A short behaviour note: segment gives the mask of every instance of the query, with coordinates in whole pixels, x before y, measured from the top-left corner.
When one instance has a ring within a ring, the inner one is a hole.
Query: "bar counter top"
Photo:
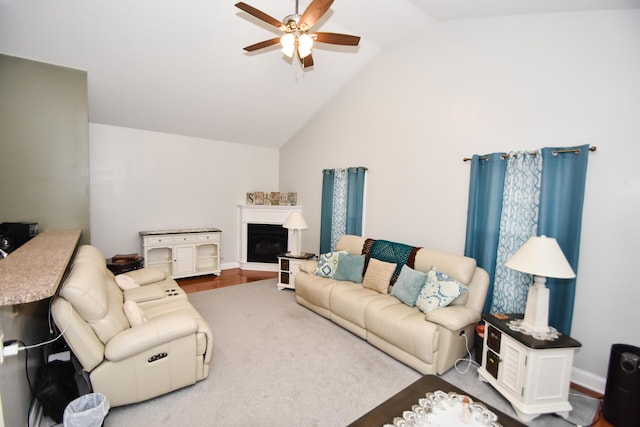
[[[47,230],[42,232],[0,261],[0,306],[23,304],[49,298],[55,294],[59,285],[75,251],[82,231],[78,230]]]

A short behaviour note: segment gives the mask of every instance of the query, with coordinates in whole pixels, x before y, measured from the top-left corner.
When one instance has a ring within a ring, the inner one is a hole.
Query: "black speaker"
[[[640,348],[624,344],[613,344],[611,350],[602,412],[605,419],[616,427],[635,427],[640,426]]]

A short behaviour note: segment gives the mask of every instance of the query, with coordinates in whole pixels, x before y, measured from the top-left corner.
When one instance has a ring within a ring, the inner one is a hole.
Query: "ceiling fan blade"
[[[303,69],[314,65],[312,54],[310,54],[307,56],[303,58],[300,57],[298,53],[298,58],[301,64]]]
[[[243,2],[238,2],[235,6],[253,16],[273,26],[282,30],[284,26],[282,22],[259,10]]]
[[[250,52],[257,50],[274,45],[280,43],[280,37],[279,37],[267,40],[248,46],[243,48],[245,51]]]
[[[309,34],[317,40],[317,42],[349,46],[358,46],[361,37],[351,35],[335,33],[319,32]]]
[[[302,15],[298,22],[298,27],[303,31],[308,31],[327,11],[330,7],[334,0],[313,0],[306,9]]]

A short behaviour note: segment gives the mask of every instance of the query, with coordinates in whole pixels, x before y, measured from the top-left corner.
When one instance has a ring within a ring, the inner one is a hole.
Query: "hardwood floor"
[[[278,272],[268,272],[244,270],[238,269],[223,270],[219,276],[212,275],[181,279],[177,279],[178,285],[188,293],[202,291],[212,289],[257,281],[277,277]],[[572,383],[570,388],[595,398],[602,399],[602,395],[593,391]],[[602,417],[600,410],[595,421],[590,427],[612,427],[614,426]],[[600,407],[603,405],[601,401]]]
[[[181,288],[187,293],[201,291],[223,287],[246,283],[277,277],[278,272],[271,272],[244,270],[237,268],[235,269],[223,270],[219,276],[211,275],[180,279],[176,280]]]

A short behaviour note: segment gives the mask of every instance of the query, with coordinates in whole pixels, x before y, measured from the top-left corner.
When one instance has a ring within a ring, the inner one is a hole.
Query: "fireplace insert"
[[[269,224],[247,224],[247,225],[248,236],[247,239],[247,262],[273,263],[277,263],[277,256],[288,251],[288,230],[279,225]]]

